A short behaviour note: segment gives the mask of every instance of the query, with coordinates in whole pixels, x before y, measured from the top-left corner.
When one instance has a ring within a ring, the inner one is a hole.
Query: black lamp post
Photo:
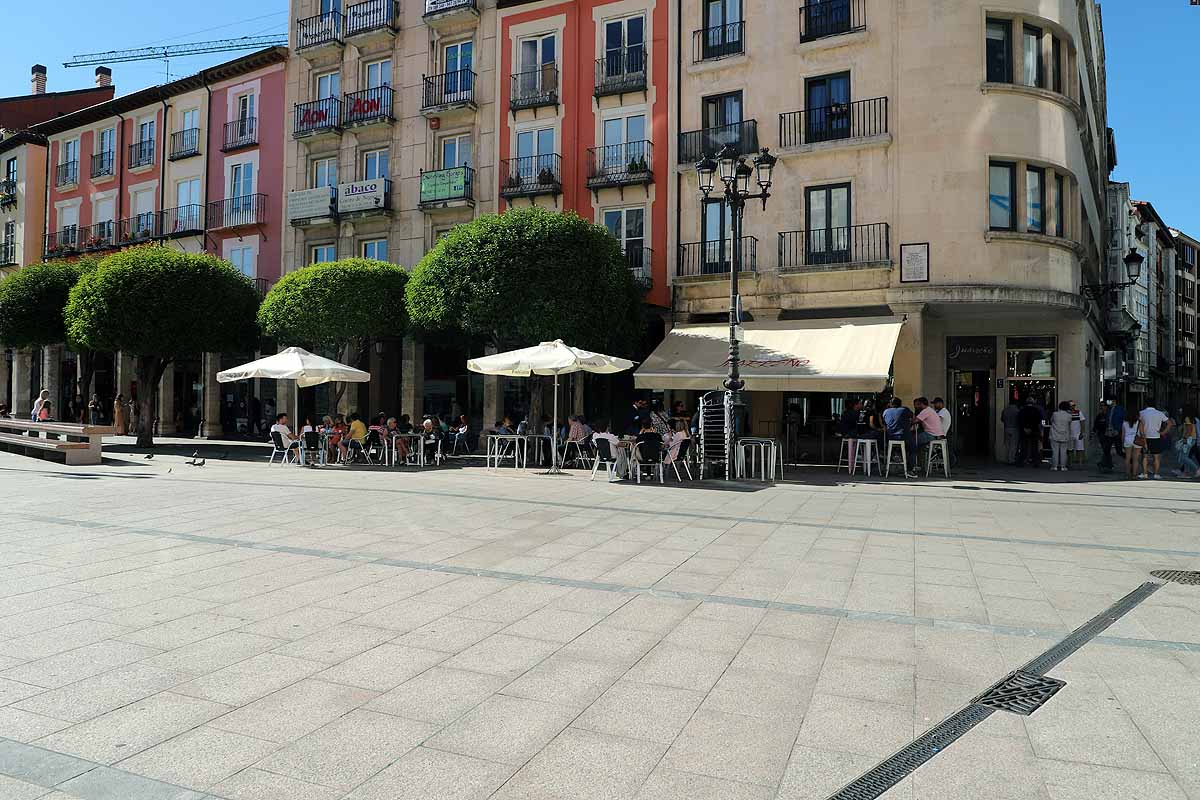
[[[1112,282],[1081,285],[1081,294],[1089,299],[1098,300],[1103,297],[1110,297],[1117,291],[1136,284],[1140,276],[1144,258],[1135,248],[1131,248],[1128,254],[1123,259],[1126,269],[1128,280],[1121,282]]]
[[[761,199],[764,210],[772,181],[772,172],[777,160],[765,147],[753,158],[753,168],[733,145],[726,143],[715,160],[706,155],[696,165],[700,194],[706,201],[715,187],[714,177],[718,174],[723,185],[723,198],[731,213],[732,231],[732,261],[730,268],[729,340],[728,376],[724,383],[726,394],[726,480],[733,480],[735,441],[734,410],[741,405],[740,393],[745,384],[740,378],[738,327],[740,320],[739,273],[742,267],[742,251],[741,246],[743,214],[747,200]],[[759,191],[751,193],[751,178],[754,178]]]

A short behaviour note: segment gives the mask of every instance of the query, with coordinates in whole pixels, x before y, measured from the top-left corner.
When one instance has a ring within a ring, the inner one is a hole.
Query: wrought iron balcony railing
[[[699,62],[726,58],[743,54],[745,50],[745,21],[738,21],[694,31],[694,61]]]
[[[463,11],[476,11],[476,4],[475,0],[425,0],[425,7],[424,16],[428,17],[452,12]]]
[[[536,69],[513,74],[511,80],[510,110],[530,109],[558,104],[558,70],[555,64],[546,64]]]
[[[598,97],[629,92],[643,91],[647,88],[646,53],[644,46],[639,46],[616,48],[607,51],[604,57],[596,60],[594,96]]]
[[[73,254],[77,252],[81,229],[77,226],[67,226],[57,231],[45,234],[44,239],[44,257],[48,259]]]
[[[89,227],[80,229],[78,239],[79,249],[86,251],[95,251],[116,248],[118,241],[118,225],[116,221],[108,220],[94,224]]]
[[[478,76],[468,68],[445,73],[423,77],[422,109],[471,104],[475,102],[474,90]]]
[[[249,147],[258,144],[258,133],[257,118],[248,116],[239,118],[224,124],[222,151],[227,152]]]
[[[119,221],[117,233],[119,246],[132,245],[162,238],[160,214],[154,212],[145,212]]]
[[[420,205],[429,206],[458,201],[473,201],[475,172],[471,166],[460,166],[452,168],[430,171],[422,171],[420,179]]]
[[[501,195],[507,197],[530,196],[561,193],[561,160],[559,154],[545,154],[502,160],[500,169],[501,181]]]
[[[346,7],[345,14],[345,35],[349,37],[379,30],[395,30],[399,25],[399,4],[393,0],[368,0]]]
[[[890,261],[890,232],[888,223],[869,224],[825,229],[786,231],[778,234],[778,265],[781,270],[817,271],[828,271],[850,268],[855,266],[885,263]]]
[[[297,21],[297,40],[296,49],[301,50],[333,44],[339,44],[343,42],[344,15],[338,12],[328,12]]]
[[[0,206],[4,206],[12,204],[16,202],[17,192],[17,182],[15,179],[5,178],[0,180]]]
[[[742,122],[734,123],[680,134],[679,153],[679,163],[693,164],[706,155],[715,156],[727,144],[731,144],[743,155],[753,154],[758,151],[757,125],[755,120],[747,120]]]
[[[732,238],[719,240],[679,244],[677,276],[689,276],[730,273],[734,255]],[[738,241],[742,272],[757,272],[756,250],[758,241],[755,237],[743,236]]]
[[[16,242],[13,240],[0,241],[0,266],[9,266],[17,264]]]
[[[115,153],[112,151],[105,151],[91,155],[91,177],[94,178],[115,175]]]
[[[341,101],[337,98],[329,97],[295,105],[294,116],[294,136],[299,137],[313,134],[324,131],[341,131]]]
[[[59,163],[55,168],[55,186],[59,187],[78,183],[79,164],[77,160]]]
[[[800,26],[800,40],[804,42],[832,36],[864,30],[866,26],[865,20],[866,0],[818,0],[799,8]]]
[[[779,139],[781,147],[793,147],[807,144],[875,136],[888,132],[888,97],[882,97],[780,114],[780,126]]]
[[[171,133],[168,160],[178,160],[200,154],[200,128],[190,128]]]
[[[354,93],[346,94],[342,105],[343,123],[348,126],[393,120],[393,103],[394,93],[391,86],[384,85],[379,87],[365,89]]]
[[[129,164],[131,168],[149,165],[154,163],[155,149],[155,141],[152,139],[130,143],[128,146],[129,160]]]
[[[200,234],[205,230],[204,219],[204,207],[199,204],[189,204],[174,208],[166,209],[160,212],[160,232],[164,237],[168,237]]]
[[[653,253],[652,248],[641,246],[631,246],[627,245],[624,252],[627,264],[635,280],[647,288],[653,284],[653,273],[652,269]]]
[[[267,200],[265,194],[250,194],[211,202],[207,205],[206,222],[206,229],[210,230],[263,224],[266,218]]]
[[[587,149],[587,185],[592,188],[650,183],[653,179],[652,143],[648,141],[638,141]]]

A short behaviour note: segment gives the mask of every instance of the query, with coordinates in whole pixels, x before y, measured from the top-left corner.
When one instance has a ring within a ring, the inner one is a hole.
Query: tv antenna
[[[168,82],[170,78],[169,65],[170,58],[221,52],[243,50],[255,50],[270,47],[287,45],[287,34],[276,34],[261,36],[251,36],[173,45],[144,47],[125,50],[117,50],[75,55],[71,61],[62,63],[65,68],[82,67],[134,61],[163,60]]]

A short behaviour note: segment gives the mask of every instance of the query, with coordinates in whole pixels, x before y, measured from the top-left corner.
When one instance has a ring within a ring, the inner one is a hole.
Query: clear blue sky
[[[1187,0],[1106,0],[1102,4],[1105,23],[1110,124],[1116,132],[1119,164],[1113,178],[1131,182],[1135,198],[1152,201],[1168,224],[1200,238],[1200,6],[1190,6]],[[93,0],[61,0],[50,15],[44,3],[8,1],[4,13],[6,36],[5,68],[0,76],[0,97],[28,92],[30,67],[34,62],[48,65],[51,91],[91,86],[93,68],[65,69],[60,65],[74,54],[108,49],[282,32],[289,26],[286,0],[187,0],[175,10],[141,0],[113,0],[99,5]],[[132,62],[111,65],[121,94],[164,81],[162,62]],[[179,77],[234,55],[216,54],[172,60],[172,76]]]

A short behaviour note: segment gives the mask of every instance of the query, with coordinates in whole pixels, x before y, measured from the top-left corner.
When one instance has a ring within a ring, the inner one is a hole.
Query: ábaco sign
[[[338,189],[338,213],[348,213],[373,210],[383,210],[386,206],[388,180],[383,178],[339,184]]]

